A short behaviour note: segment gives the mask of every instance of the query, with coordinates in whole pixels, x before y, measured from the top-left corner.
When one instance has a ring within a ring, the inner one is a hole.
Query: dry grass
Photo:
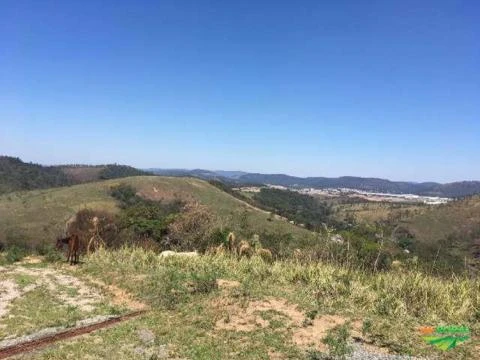
[[[107,266],[121,273],[115,281],[121,281],[126,288],[154,307],[167,303],[151,297],[151,293],[162,294],[173,294],[176,307],[180,309],[195,298],[184,284],[210,278],[236,281],[241,285],[224,288],[215,298],[214,303],[221,306],[213,306],[213,324],[224,330],[234,331],[236,325],[242,333],[264,331],[272,327],[272,318],[265,318],[264,314],[272,310],[288,318],[280,321],[282,330],[288,329],[288,343],[297,347],[301,342],[295,343],[289,318],[299,322],[300,315],[314,311],[319,316],[311,324],[322,324],[328,319],[369,320],[372,324],[365,337],[370,343],[389,348],[393,352],[420,354],[432,353],[432,348],[426,345],[418,335],[418,327],[423,325],[468,324],[475,336],[480,336],[480,280],[454,277],[448,279],[429,276],[418,271],[392,272],[372,274],[349,270],[326,264],[301,264],[291,261],[284,261],[267,264],[257,256],[240,260],[227,256],[205,256],[189,259],[161,259],[154,254],[138,249],[124,249],[114,253],[97,254],[91,258],[84,271],[101,275],[101,269]],[[322,334],[310,325],[303,331],[307,342],[319,344]],[[144,274],[148,285],[140,285],[122,276],[129,273]],[[473,342],[468,345],[462,346],[459,351],[473,351]],[[287,311],[294,311],[298,315],[292,316]],[[164,274],[178,274],[172,277]],[[331,321],[334,325],[342,322]]]

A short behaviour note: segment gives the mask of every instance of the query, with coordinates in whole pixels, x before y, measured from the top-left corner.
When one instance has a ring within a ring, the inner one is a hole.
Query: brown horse
[[[79,250],[80,240],[78,234],[73,234],[64,238],[58,238],[56,243],[56,247],[59,251],[60,250],[62,249],[64,244],[68,244],[67,262],[70,262],[70,265],[77,264],[79,260]]]

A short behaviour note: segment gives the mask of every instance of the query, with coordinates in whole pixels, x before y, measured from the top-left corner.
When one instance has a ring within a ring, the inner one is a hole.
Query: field
[[[269,265],[256,257],[239,261],[229,256],[203,256],[195,258],[161,258],[156,254],[140,249],[126,248],[118,251],[99,252],[88,258],[79,268],[57,265],[35,265],[49,272],[75,278],[79,281],[91,284],[92,279],[124,290],[138,302],[146,304],[149,310],[144,316],[71,340],[58,343],[36,353],[21,355],[21,359],[109,358],[114,359],[301,359],[309,360],[318,359],[328,353],[347,354],[350,346],[354,352],[366,352],[370,354],[393,354],[428,355],[440,359],[479,359],[480,281],[460,278],[440,279],[430,277],[414,271],[380,273],[373,275],[324,264],[302,264],[290,261],[279,261]],[[466,324],[471,330],[472,339],[449,351],[442,351],[422,341],[417,328],[425,325],[436,326],[445,324]],[[21,321],[14,321],[24,315],[16,309],[16,305],[7,308],[12,316],[9,320],[9,333],[26,333]],[[40,309],[52,300],[47,294],[41,293],[35,298]],[[6,269],[11,273],[22,274],[30,266],[15,264]],[[32,320],[41,326],[51,324],[33,316]],[[22,286],[27,286],[33,279],[14,280]],[[59,305],[59,315],[68,310],[67,304]],[[339,335],[345,330],[346,338]],[[73,314],[71,320],[81,316]]]
[[[125,183],[134,187],[143,197],[155,200],[180,198],[185,201],[198,201],[207,206],[218,215],[220,225],[235,230],[247,229],[251,232],[266,232],[282,234],[290,234],[297,238],[307,239],[313,237],[310,232],[278,219],[271,219],[268,213],[245,203],[222,191],[202,180],[190,178],[176,178],[152,176],[142,176],[111,180],[51,189],[11,193],[0,196],[0,243],[8,244],[12,243],[23,244],[31,247],[54,242],[55,238],[63,232],[66,221],[78,211],[85,208],[104,210],[114,213],[119,210],[116,201],[109,194],[110,188],[116,184]]]

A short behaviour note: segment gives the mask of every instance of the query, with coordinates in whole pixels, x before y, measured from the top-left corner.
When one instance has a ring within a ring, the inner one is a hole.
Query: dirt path
[[[104,300],[104,298],[97,289],[89,286],[78,278],[50,268],[28,268],[20,265],[4,269],[2,273],[7,279],[0,281],[0,318],[4,316],[8,315],[11,303],[18,298],[39,287],[44,287],[56,298],[62,303],[79,308],[81,311],[90,312],[94,310],[95,306]],[[31,278],[31,283],[21,288],[14,279],[19,276],[25,276]]]
[[[37,339],[20,343],[0,349],[0,359],[4,359],[19,354],[36,350],[59,341],[90,333],[94,331],[114,325],[132,318],[137,317],[145,313],[145,309],[144,310],[136,311],[129,314],[113,318],[97,323],[63,331]]]

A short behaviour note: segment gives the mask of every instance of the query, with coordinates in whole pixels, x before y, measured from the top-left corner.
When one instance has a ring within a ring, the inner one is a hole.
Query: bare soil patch
[[[38,264],[42,262],[43,262],[44,258],[43,256],[26,256],[18,263],[21,264]]]
[[[226,316],[216,322],[216,328],[221,330],[244,331],[253,331],[259,328],[264,328],[270,326],[270,321],[262,318],[262,312],[273,311],[284,316],[289,326],[295,326],[303,321],[304,315],[293,305],[288,304],[286,300],[282,299],[270,298],[263,300],[251,301],[244,307],[241,306],[232,299],[226,298],[222,298],[213,305]]]
[[[116,305],[126,307],[132,310],[137,311],[147,309],[147,305],[134,299],[128,292],[120,288],[115,285],[108,285],[97,279],[89,278],[89,281],[103,288],[112,295],[112,303]]]
[[[217,279],[217,285],[219,289],[229,289],[236,288],[240,286],[240,282],[233,280]]]
[[[169,202],[175,200],[179,200],[187,202],[194,202],[194,197],[184,192],[180,192],[171,190],[164,187],[155,187],[157,186],[149,187],[146,186],[141,188],[137,193],[137,195],[143,198],[148,200]]]
[[[324,339],[328,331],[336,327],[337,326],[342,325],[348,320],[344,318],[336,315],[325,315],[314,319],[311,325],[303,327],[296,328],[293,332],[293,340],[296,345],[300,347],[313,347],[320,351],[324,351],[327,350],[326,346],[322,343],[322,339]]]
[[[6,280],[0,281],[0,318],[4,316],[8,313],[8,307],[12,301],[21,296],[22,292],[18,285],[12,280],[8,279]]]
[[[351,321],[352,333],[353,336],[364,342],[361,333],[362,322],[358,320],[352,321],[348,318],[337,315],[321,315],[310,321],[305,321],[307,316],[294,304],[290,304],[287,300],[279,298],[269,298],[262,300],[251,301],[243,305],[233,298],[223,297],[213,302],[213,306],[222,316],[215,324],[216,330],[225,330],[243,332],[249,332],[268,327],[270,325],[270,321],[261,316],[267,312],[272,312],[278,314],[278,318],[284,322],[285,328],[291,330],[293,343],[297,346],[303,348],[312,348],[323,352],[327,350],[326,346],[322,341],[326,336],[328,331],[347,322]],[[376,346],[364,343],[365,349],[375,353],[388,353],[387,349],[383,349]],[[229,288],[232,284],[227,280],[218,280],[219,288]],[[276,359],[282,359],[281,354],[276,353],[272,353],[269,358]]]

